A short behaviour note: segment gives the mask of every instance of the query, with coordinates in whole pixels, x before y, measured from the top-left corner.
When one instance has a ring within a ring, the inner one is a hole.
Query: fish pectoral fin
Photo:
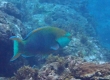
[[[58,50],[59,48],[59,44],[56,44],[50,47],[52,48],[49,49]]]
[[[10,61],[13,61],[18,58],[21,54],[22,53],[18,53],[12,57]]]

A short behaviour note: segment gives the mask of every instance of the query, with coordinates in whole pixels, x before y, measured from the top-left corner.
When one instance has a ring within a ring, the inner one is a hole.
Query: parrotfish
[[[24,57],[28,57],[35,56],[37,54],[47,54],[51,52],[60,49],[58,48],[62,48],[66,46],[70,42],[71,38],[71,34],[59,28],[55,27],[42,27],[34,30],[30,33],[23,39],[21,39],[15,36],[12,36],[10,39],[14,41],[14,54],[10,61],[14,61],[16,59],[21,55]]]

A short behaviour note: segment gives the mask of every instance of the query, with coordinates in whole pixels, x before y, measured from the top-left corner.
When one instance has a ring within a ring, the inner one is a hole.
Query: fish
[[[13,47],[14,53],[13,57],[9,60],[11,61],[13,61],[16,60],[21,54],[24,57],[28,57],[35,56],[37,54],[48,54],[57,50],[66,46],[71,40],[71,35],[70,33],[65,31],[65,30],[55,27],[41,27],[39,28],[38,28],[29,33],[24,39],[18,38],[20,37],[14,36],[10,37],[10,39],[14,41],[13,45],[14,45]]]

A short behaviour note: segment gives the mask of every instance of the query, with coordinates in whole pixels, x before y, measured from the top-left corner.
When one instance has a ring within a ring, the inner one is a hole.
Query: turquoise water
[[[102,1],[104,0],[89,0],[89,4],[88,8],[89,12],[94,18],[95,21],[96,19],[97,27],[96,28],[98,33],[98,37],[100,41],[100,42],[102,45],[103,46],[104,46],[109,49],[110,49],[110,35],[109,37],[110,31],[110,25],[109,27],[110,23],[109,21],[110,17],[110,4],[109,6],[110,0]]]

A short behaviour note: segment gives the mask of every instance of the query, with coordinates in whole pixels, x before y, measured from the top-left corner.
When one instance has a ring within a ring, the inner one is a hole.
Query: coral
[[[104,77],[110,75],[110,66],[109,68],[110,64],[107,63],[103,64],[98,64],[85,62],[83,63],[82,63],[78,65],[77,64],[74,68],[73,66],[72,73],[76,78],[85,79],[95,79],[97,76],[97,78]]]
[[[51,67],[53,67],[53,69],[55,69],[57,74],[60,75],[66,70],[64,69],[68,67],[68,62],[67,60],[66,62],[64,57],[55,56],[51,55],[47,58],[47,62],[45,63],[50,63],[55,62],[57,64],[55,65],[52,64]],[[56,67],[55,68],[55,66],[56,66]]]
[[[58,57],[58,55],[56,60],[55,60],[53,55],[53,61],[51,62],[45,63],[44,67],[43,65],[39,70],[36,70],[36,68],[33,68],[28,66],[24,66],[19,69],[18,70],[16,74],[15,72],[15,76],[14,76],[8,80],[98,80],[102,79],[103,80],[107,79],[108,80],[110,77],[110,66],[109,68],[110,64],[108,63],[101,64],[97,64],[94,62],[95,63],[91,62],[86,62],[81,58],[70,56],[63,57],[63,61],[57,60],[57,59],[61,58],[62,60],[62,57]],[[51,57],[52,59],[52,54]],[[48,59],[50,59],[49,57]]]
[[[97,65],[92,63],[83,63],[81,64],[76,66],[74,70],[74,67],[72,73],[73,71],[73,75],[77,76],[75,77],[80,77],[80,78],[84,77],[88,77],[86,78],[93,76],[94,75],[96,70],[97,70]],[[75,72],[75,73],[74,74],[74,72]]]
[[[80,40],[82,44],[87,44],[87,39],[88,41],[87,37],[82,35]]]
[[[63,62],[64,61],[64,57],[59,57],[59,55],[55,56],[51,54],[50,54],[46,60],[47,60],[46,63],[59,62]]]
[[[28,66],[24,66],[17,70],[17,73],[15,73],[15,78],[18,80],[30,79],[31,80],[37,80],[38,78],[38,70],[36,69],[34,69]]]
[[[110,74],[110,67],[109,69],[110,64],[106,63],[102,64],[98,64],[91,62],[86,62],[81,58],[71,56],[65,57],[64,58],[63,64],[64,63],[66,64],[64,64],[62,69],[64,69],[62,74],[58,74],[57,71],[57,70],[59,71],[61,70],[58,70],[59,64],[61,62],[56,62],[57,60],[54,62],[49,63],[51,64],[52,71],[54,72],[54,76],[55,74],[55,73],[60,76],[59,79],[65,80],[69,80],[75,77],[75,78],[83,80],[87,79],[91,80],[89,79],[96,79],[94,78],[100,79],[104,79],[102,78],[107,79],[108,79]],[[46,69],[47,64],[45,67]],[[51,57],[52,59],[52,56]],[[53,59],[54,61],[54,58]],[[49,67],[49,64],[48,65]]]

